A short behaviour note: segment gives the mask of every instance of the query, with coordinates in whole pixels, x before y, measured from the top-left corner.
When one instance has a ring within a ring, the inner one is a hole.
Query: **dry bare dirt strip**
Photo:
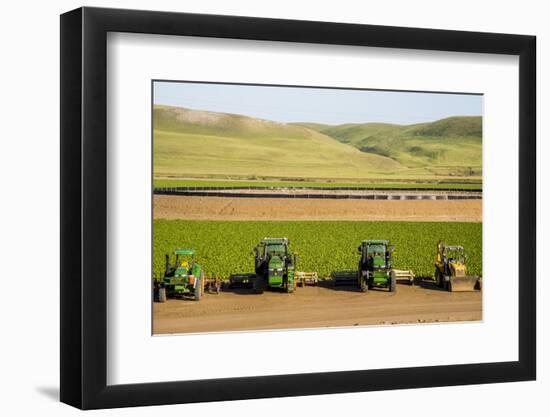
[[[251,330],[354,326],[461,321],[478,321],[482,319],[482,292],[451,293],[441,290],[430,283],[423,283],[412,287],[406,284],[398,285],[396,293],[389,293],[385,290],[372,290],[365,294],[351,287],[333,287],[329,284],[317,287],[297,288],[296,292],[292,294],[270,291],[258,296],[248,289],[226,290],[217,295],[207,294],[198,302],[188,299],[170,299],[165,303],[154,303],[153,334],[212,332]]]
[[[376,199],[386,199],[382,196],[395,197],[390,199],[394,200],[438,199],[454,199],[451,197],[470,197],[467,199],[478,199],[482,197],[482,192],[478,191],[442,190],[388,189],[341,189],[319,188],[314,189],[310,188],[280,188],[274,189],[256,188],[244,188],[240,189],[215,187],[204,189],[191,188],[187,189],[184,186],[181,190],[168,188],[164,191],[182,191],[180,195],[186,195],[185,192],[192,192],[194,191],[203,193],[224,194],[231,196],[234,194],[241,196],[262,196],[266,194],[291,197],[302,196],[306,198],[315,198],[310,195],[319,195],[327,198],[333,196],[351,196],[355,197],[380,196]],[[170,195],[170,192],[159,192],[163,190],[162,187],[157,194],[164,195]],[[175,192],[171,195],[179,195]],[[408,198],[398,198],[400,197],[410,197]]]
[[[154,195],[154,219],[220,220],[361,220],[365,221],[380,220],[413,221],[451,221],[478,222],[482,221],[482,200],[352,200],[298,199],[252,198],[198,197]]]

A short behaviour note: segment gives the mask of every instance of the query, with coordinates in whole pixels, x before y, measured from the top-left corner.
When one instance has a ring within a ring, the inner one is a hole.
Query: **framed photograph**
[[[530,36],[242,17],[92,8],[81,8],[61,15],[61,401],[83,409],[214,401],[534,380],[536,375],[535,37]]]

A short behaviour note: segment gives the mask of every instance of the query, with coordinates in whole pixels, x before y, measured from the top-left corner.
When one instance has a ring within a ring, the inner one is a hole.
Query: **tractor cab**
[[[440,242],[438,244],[438,250],[436,264],[439,264],[441,272],[445,275],[464,276],[466,275],[466,254],[463,246],[457,245],[446,245]]]
[[[264,238],[257,247],[262,252],[264,256],[273,256],[286,257],[288,250],[288,245],[289,243],[287,238]]]
[[[174,273],[174,277],[183,277],[189,275],[189,273],[193,268],[195,264],[195,251],[192,249],[176,249],[174,252],[175,257],[175,261],[173,266],[175,267]]]
[[[358,248],[358,251],[362,253],[361,260],[363,264],[370,269],[385,269],[391,267],[391,254],[393,250],[393,246],[389,246],[389,241],[385,240],[364,240]]]
[[[289,260],[288,253],[288,245],[289,243],[287,238],[264,238],[254,249],[256,255],[256,259],[261,262],[285,262]]]
[[[373,267],[378,268],[384,268],[386,265],[386,249],[385,245],[379,244],[372,244],[367,247],[367,256],[368,260],[372,263]]]
[[[358,252],[362,254],[359,261],[357,277],[357,284],[361,291],[365,292],[374,287],[381,287],[388,288],[389,292],[394,292],[396,288],[395,283],[396,277],[392,269],[392,262],[391,260],[393,249],[388,240],[363,240],[358,248]]]
[[[444,251],[444,255],[447,259],[449,263],[462,263],[462,265],[465,261],[465,252],[463,247],[461,246],[446,246]]]

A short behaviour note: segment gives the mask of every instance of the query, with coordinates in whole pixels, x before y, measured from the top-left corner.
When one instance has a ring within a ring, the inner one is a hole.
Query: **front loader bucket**
[[[464,276],[460,277],[450,277],[448,288],[450,292],[460,292],[473,291],[481,289],[481,285],[479,277],[475,276]]]

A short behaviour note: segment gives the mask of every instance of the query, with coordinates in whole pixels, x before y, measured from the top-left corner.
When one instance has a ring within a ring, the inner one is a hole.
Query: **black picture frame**
[[[288,20],[146,11],[93,8],[84,7],[61,15],[61,227],[61,353],[61,401],[82,409],[89,409],[292,396],[534,380],[536,376],[536,221],[536,38],[531,36]],[[516,55],[519,59],[519,256],[521,263],[519,274],[519,361],[506,362],[281,375],[107,386],[107,285],[106,278],[107,248],[107,153],[106,132],[107,122],[106,99],[107,90],[106,51],[107,32],[120,32],[328,44]]]

